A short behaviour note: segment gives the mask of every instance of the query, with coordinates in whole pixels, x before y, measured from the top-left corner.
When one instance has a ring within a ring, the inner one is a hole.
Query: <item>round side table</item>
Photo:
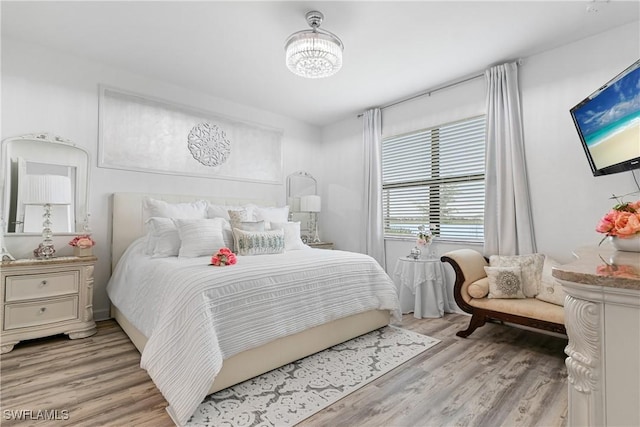
[[[393,279],[397,287],[402,313],[408,313],[413,312],[415,318],[433,318],[442,317],[444,313],[445,297],[444,269],[440,260],[436,258],[432,259],[414,259],[406,257],[400,257],[396,264],[393,275]]]

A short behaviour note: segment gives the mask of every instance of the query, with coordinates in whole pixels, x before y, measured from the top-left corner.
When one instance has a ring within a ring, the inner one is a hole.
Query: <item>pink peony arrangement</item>
[[[210,265],[217,266],[233,265],[237,263],[236,255],[228,248],[225,247],[218,250],[216,254],[212,256]]]
[[[601,219],[596,228],[597,232],[605,234],[608,236],[615,236],[619,238],[631,238],[640,233],[640,200],[635,202],[619,203]]]
[[[90,235],[82,235],[74,237],[68,244],[71,246],[80,248],[84,249],[92,247],[96,244],[94,240],[92,239]]]

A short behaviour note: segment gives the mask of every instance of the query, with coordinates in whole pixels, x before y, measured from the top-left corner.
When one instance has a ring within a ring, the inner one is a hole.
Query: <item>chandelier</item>
[[[335,35],[319,28],[324,18],[323,13],[316,11],[310,11],[305,16],[311,29],[299,31],[289,36],[285,43],[286,59],[287,66],[294,74],[308,78],[321,78],[330,76],[339,71],[342,65],[342,59],[343,45],[340,39]]]

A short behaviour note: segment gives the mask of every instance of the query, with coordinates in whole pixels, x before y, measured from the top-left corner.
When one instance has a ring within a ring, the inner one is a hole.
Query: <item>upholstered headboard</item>
[[[189,195],[165,194],[133,193],[114,193],[112,200],[113,204],[112,227],[112,241],[111,252],[113,269],[128,246],[136,239],[146,233],[145,218],[143,207],[143,199],[147,197],[172,203],[182,203],[200,200],[206,200],[214,204],[223,205],[242,205],[250,203],[262,206],[275,206],[275,201],[240,198],[226,198]]]

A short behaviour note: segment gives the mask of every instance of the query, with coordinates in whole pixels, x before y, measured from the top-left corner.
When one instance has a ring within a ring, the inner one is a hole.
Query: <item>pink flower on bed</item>
[[[233,265],[237,263],[236,255],[228,248],[225,247],[218,250],[217,253],[212,256],[210,265],[217,266]]]

